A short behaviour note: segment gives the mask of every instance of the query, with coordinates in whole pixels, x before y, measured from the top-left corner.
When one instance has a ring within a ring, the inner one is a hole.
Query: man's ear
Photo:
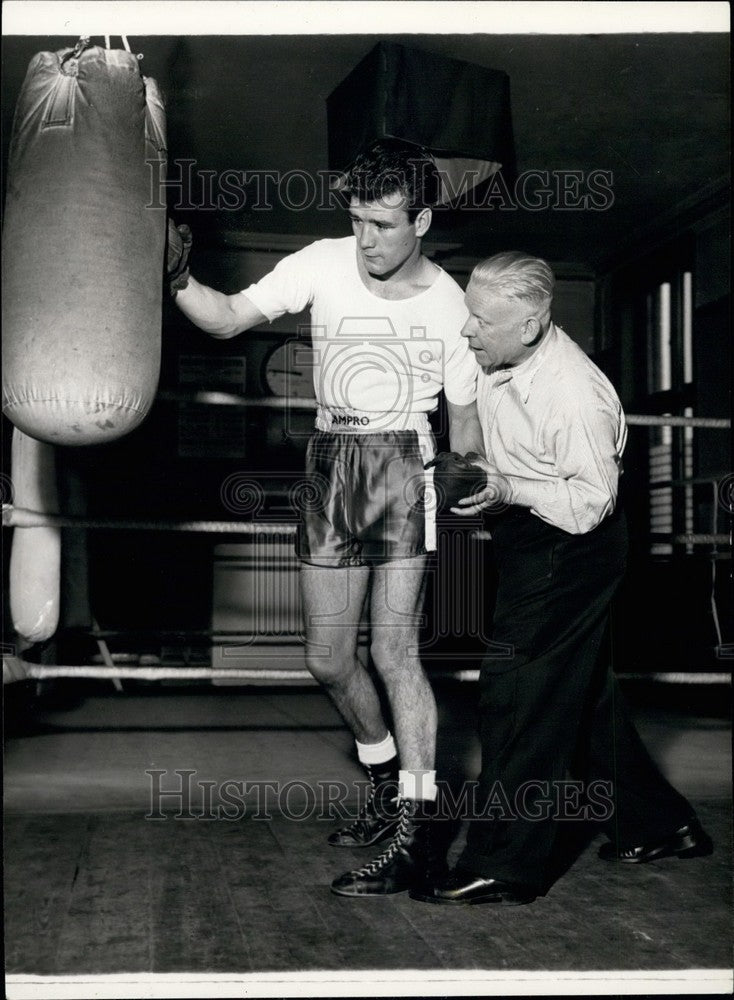
[[[525,322],[521,338],[521,340],[524,346],[529,346],[536,341],[541,331],[541,325],[539,319],[536,317],[529,317]]]
[[[430,227],[432,220],[432,212],[430,208],[423,208],[417,215],[414,221],[414,225],[417,237],[420,238],[424,236]]]

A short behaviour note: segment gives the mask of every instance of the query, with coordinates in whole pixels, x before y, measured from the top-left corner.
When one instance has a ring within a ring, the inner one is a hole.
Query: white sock
[[[435,801],[437,796],[436,770],[422,770],[418,769],[404,770],[400,769],[399,774],[399,790],[401,798],[416,801]]]
[[[376,765],[385,763],[397,755],[397,748],[392,735],[389,731],[387,735],[382,741],[377,743],[365,744],[355,740],[359,762],[365,765]]]

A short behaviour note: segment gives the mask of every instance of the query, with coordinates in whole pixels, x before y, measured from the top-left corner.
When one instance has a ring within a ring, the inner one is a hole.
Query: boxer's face
[[[414,221],[410,222],[406,207],[406,198],[398,191],[387,194],[376,201],[361,201],[355,197],[351,198],[349,213],[361,260],[368,273],[376,277],[388,278],[400,269],[403,264],[420,253],[420,239],[430,225],[430,211],[426,210],[418,214]]]
[[[489,293],[479,288],[470,281],[464,298],[470,315],[461,333],[466,338],[478,364],[484,367],[494,368],[512,366],[523,360],[528,355],[527,338],[527,326],[530,310],[528,304]]]

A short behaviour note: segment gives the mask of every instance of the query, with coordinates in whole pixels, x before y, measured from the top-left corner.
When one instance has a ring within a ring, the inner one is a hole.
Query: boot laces
[[[372,808],[376,795],[376,783],[371,768],[367,769],[370,786],[367,792],[367,797],[365,802],[360,809],[355,820],[341,831],[344,834],[358,834],[360,831],[360,825],[371,817]]]
[[[341,831],[344,834],[352,834],[357,835],[360,831],[362,823],[371,819],[377,817],[377,810],[374,804],[377,797],[377,787],[372,769],[368,768],[367,770],[370,786],[367,792],[367,797],[365,803],[360,809],[355,820]],[[390,801],[395,801],[396,796]]]
[[[383,869],[389,865],[408,836],[408,826],[412,813],[412,803],[408,800],[401,800],[400,807],[400,817],[396,829],[385,850],[375,858],[359,869],[355,870],[354,875],[377,875]]]

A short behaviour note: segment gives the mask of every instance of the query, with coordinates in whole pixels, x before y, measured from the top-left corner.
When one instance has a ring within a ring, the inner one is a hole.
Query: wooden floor
[[[6,690],[5,827],[5,945],[9,990],[30,975],[51,977],[117,973],[339,973],[363,970],[365,984],[380,970],[482,971],[489,980],[504,973],[549,973],[595,971],[602,973],[701,970],[731,969],[731,788],[730,727],[726,717],[637,701],[639,728],[666,773],[694,803],[718,846],[712,857],[686,861],[672,859],[637,868],[604,864],[595,857],[602,837],[586,844],[566,874],[532,906],[444,908],[412,901],[405,895],[353,901],[329,893],[332,878],[368,859],[370,852],[331,849],[324,841],[338,821],[319,817],[321,801],[309,799],[308,786],[361,779],[345,730],[323,695],[315,689],[137,689],[116,693],[96,686],[57,690],[34,703],[15,684]],[[473,734],[473,693],[469,685],[440,688],[440,759],[444,772],[472,772],[479,758]],[[271,818],[255,819],[253,802],[233,820],[200,818],[202,813],[216,815],[217,791],[225,780],[293,782],[286,809],[305,817],[299,821],[278,811],[278,797],[263,800]],[[186,769],[193,771],[190,801],[151,802],[152,771],[162,772],[161,789],[173,789]],[[215,790],[211,810],[202,794],[208,781]]]

